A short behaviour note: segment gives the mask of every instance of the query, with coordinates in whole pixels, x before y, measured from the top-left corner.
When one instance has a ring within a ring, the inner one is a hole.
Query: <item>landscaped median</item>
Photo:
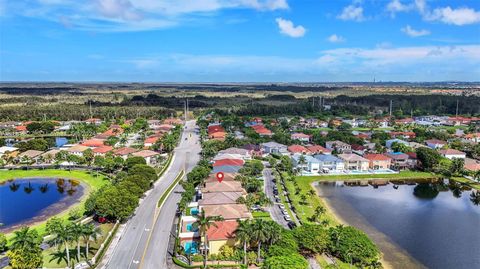
[[[0,183],[6,181],[15,179],[30,178],[34,179],[37,178],[53,178],[74,179],[79,180],[85,183],[85,192],[78,203],[70,207],[55,215],[61,219],[68,220],[68,212],[73,209],[78,209],[82,214],[84,210],[84,204],[89,195],[92,191],[97,190],[103,186],[109,184],[111,184],[109,179],[101,174],[98,174],[94,172],[74,170],[71,171],[54,169],[47,169],[43,170],[0,170]],[[41,236],[45,233],[45,228],[46,220],[33,225],[28,225],[32,228],[36,228]]]
[[[166,199],[170,194],[171,192],[183,177],[184,175],[184,171],[182,170],[177,176],[174,181],[162,195],[159,200],[157,206],[157,207],[161,207]]]

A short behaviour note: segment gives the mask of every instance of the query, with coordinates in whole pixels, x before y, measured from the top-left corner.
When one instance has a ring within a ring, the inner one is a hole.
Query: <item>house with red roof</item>
[[[138,151],[137,149],[128,147],[121,147],[123,148],[119,148],[112,151],[113,155],[122,157],[123,159],[127,159],[129,155],[131,155],[133,153]]]
[[[100,139],[94,139],[96,138],[92,139],[86,140],[81,143],[82,146],[91,147],[89,148],[94,148],[104,146],[104,141],[106,140]]]
[[[315,155],[320,154],[331,154],[332,150],[326,149],[326,148],[319,145],[311,145],[313,146],[308,146],[306,147],[310,153]]]
[[[220,159],[222,160],[217,160],[213,163],[213,167],[220,166],[228,165],[229,166],[243,166],[245,162],[244,160],[240,159]]]
[[[159,136],[149,136],[151,137],[147,137],[144,141],[144,147],[147,147],[148,148],[152,146],[159,140],[160,140],[161,137]]]
[[[295,133],[291,134],[291,136],[292,141],[293,140],[297,140],[299,141],[308,143],[311,139],[312,137],[313,136],[309,135],[302,133]]]
[[[290,145],[292,146],[288,146],[287,149],[291,154],[306,154],[311,152],[305,147],[300,145]]]
[[[414,123],[414,119],[412,118],[403,118],[405,119],[400,119],[394,120],[395,124],[402,125],[408,124],[412,124]]]
[[[208,245],[209,254],[216,254],[220,253],[220,248],[225,245],[232,247],[235,247],[236,243],[235,234],[235,230],[237,229],[238,225],[237,221],[217,221],[208,229],[206,233],[206,237]]]
[[[255,132],[261,136],[271,136],[274,134],[271,131],[264,126],[262,125],[255,125],[257,126],[252,126]]]
[[[463,152],[455,149],[446,149],[442,150],[439,150],[439,153],[444,157],[450,159],[465,159],[466,157],[466,153]]]
[[[105,145],[103,146],[97,147],[92,150],[95,156],[105,156],[105,154],[113,150],[113,148],[114,147]]]
[[[369,167],[370,169],[379,170],[389,169],[391,165],[391,158],[382,154],[365,154],[363,157],[368,160],[369,160]]]
[[[476,143],[480,143],[480,133],[470,133],[472,134],[467,134],[463,136],[463,139],[469,142]]]
[[[416,137],[416,133],[414,132],[390,132],[389,134],[391,138],[399,138],[414,139]]]

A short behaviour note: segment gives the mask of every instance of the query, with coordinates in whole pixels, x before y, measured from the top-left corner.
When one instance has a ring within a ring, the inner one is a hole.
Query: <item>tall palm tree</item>
[[[252,238],[252,224],[251,220],[247,220],[243,221],[241,220],[237,220],[238,224],[235,234],[236,239],[240,241],[243,245],[244,255],[244,264],[247,265],[247,244]]]
[[[63,244],[66,252],[67,266],[68,268],[70,265],[70,257],[69,242],[72,241],[73,237],[72,236],[72,232],[73,228],[71,223],[66,224],[66,225],[62,223],[62,225],[59,225],[54,233],[54,240],[53,238],[54,243],[59,245]]]
[[[267,223],[268,237],[268,241],[270,246],[274,244],[280,240],[281,239],[281,235],[282,227],[275,222],[273,221],[268,221]]]
[[[83,229],[82,236],[84,240],[86,248],[85,250],[85,254],[86,260],[88,260],[89,248],[89,244],[91,240],[96,241],[97,241],[98,236],[101,235],[101,229],[93,224],[85,224],[84,226],[83,224]]]
[[[303,175],[304,165],[307,164],[306,157],[303,155],[302,154],[299,158],[298,163],[300,167],[301,175]]]
[[[268,224],[265,220],[261,219],[256,219],[253,224],[252,237],[257,243],[257,262],[260,262],[261,256],[260,249],[261,251],[261,244],[268,241],[269,237],[269,231]]]
[[[80,261],[80,243],[83,236],[83,225],[79,223],[72,223],[71,228],[71,234],[72,240],[76,242],[77,246],[77,260]]]
[[[207,254],[207,233],[208,229],[212,226],[217,227],[217,226],[214,221],[220,221],[224,219],[220,216],[206,216],[205,212],[202,208],[201,214],[197,215],[197,220],[193,225],[194,228],[199,230],[200,234],[200,235],[203,239],[204,245],[203,251],[204,259],[204,268],[206,268]]]

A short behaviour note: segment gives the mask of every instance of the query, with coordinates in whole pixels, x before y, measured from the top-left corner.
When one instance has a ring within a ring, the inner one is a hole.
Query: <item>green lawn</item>
[[[0,170],[0,182],[2,182],[13,179],[26,178],[60,178],[81,180],[87,184],[87,188],[85,189],[85,193],[78,204],[66,209],[55,216],[59,217],[63,219],[68,219],[68,213],[71,209],[76,208],[80,209],[83,214],[84,204],[90,192],[110,183],[109,179],[101,174],[97,174],[92,172],[72,170],[72,171],[49,169],[45,170]],[[44,235],[46,221],[31,226],[32,228],[36,228],[41,235]],[[7,235],[10,239],[12,233]]]
[[[475,189],[480,190],[480,182],[476,182],[466,178],[462,177],[455,177],[451,178],[458,182],[465,184]]]
[[[256,212],[252,212],[253,217],[256,219],[272,220],[271,219],[271,217],[269,212],[266,212],[258,211]]]
[[[66,268],[66,254],[64,246],[62,246],[59,248],[51,247],[43,252],[43,267],[50,268]],[[104,224],[100,224],[100,228],[102,232],[101,236],[98,237],[97,242],[90,242],[89,249],[89,259],[93,258],[100,246],[105,240],[110,230],[114,227],[114,223],[108,223]],[[75,264],[79,261],[76,259],[77,253],[76,243],[70,243],[69,248],[70,257]],[[85,244],[81,241],[80,248],[81,255],[81,260],[85,260]]]

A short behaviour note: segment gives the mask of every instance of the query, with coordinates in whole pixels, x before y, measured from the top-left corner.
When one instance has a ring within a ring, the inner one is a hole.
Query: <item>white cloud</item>
[[[434,9],[432,13],[426,17],[429,20],[436,20],[441,21],[447,24],[451,24],[459,26],[470,24],[479,23],[480,21],[480,11],[476,11],[471,8],[461,8],[453,9],[447,5],[447,7]]]
[[[393,18],[397,12],[403,12],[407,11],[411,9],[411,7],[412,6],[403,4],[400,0],[391,0],[393,1],[389,2],[386,8],[390,13]]]
[[[451,8],[450,6],[434,8],[433,10],[428,6],[426,0],[415,0],[409,4],[404,4],[399,1],[401,0],[392,0],[387,4],[386,9],[394,17],[396,12],[406,12],[411,10],[415,10],[421,15],[424,20],[429,21],[439,21],[447,24],[451,24],[459,26],[471,24],[480,23],[480,11],[476,11],[475,9],[467,7]]]
[[[363,7],[359,6],[356,6],[352,4],[352,5],[347,6],[343,9],[342,13],[336,17],[342,20],[347,20],[358,21],[363,21],[365,18],[363,14]]]
[[[340,43],[346,41],[344,37],[334,34],[333,34],[327,38],[328,41],[332,43]]]
[[[418,37],[428,35],[430,34],[430,31],[422,29],[423,30],[417,30],[413,29],[410,25],[406,25],[408,26],[401,28],[401,31],[408,35],[408,36],[413,37]]]
[[[306,29],[302,26],[301,25],[295,26],[294,25],[292,21],[281,18],[276,18],[276,21],[281,33],[288,36],[295,38],[302,37],[305,35]]]
[[[138,31],[160,29],[214,17],[217,11],[229,9],[249,9],[264,12],[286,9],[290,8],[286,0],[157,0],[90,0],[86,1],[66,0],[37,0],[11,1],[0,0],[1,7],[0,12],[8,7],[8,14],[12,16],[18,15],[37,18],[62,23],[67,21],[70,27],[83,30],[107,32],[132,31]]]

